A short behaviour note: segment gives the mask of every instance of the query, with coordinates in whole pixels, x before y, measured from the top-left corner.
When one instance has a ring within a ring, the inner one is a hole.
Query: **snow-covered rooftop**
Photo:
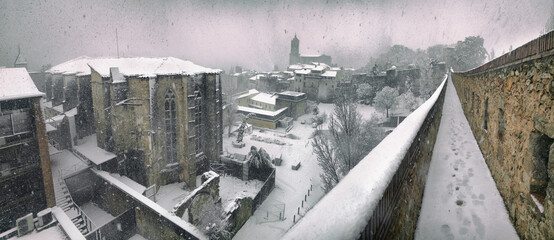
[[[139,76],[174,75],[178,74],[193,75],[203,73],[219,73],[221,70],[202,67],[191,62],[172,57],[160,58],[146,58],[142,57],[132,58],[91,58],[87,56],[81,56],[57,65],[46,71],[46,72],[54,74],[74,74],[78,76],[90,75],[92,67],[104,77],[110,77],[110,67],[118,67],[123,76]]]
[[[238,96],[237,98],[242,98],[247,97],[254,94],[258,94],[260,92],[255,89],[250,89],[248,92]]]
[[[94,163],[95,165],[99,165],[105,162],[117,157],[116,155],[101,148],[97,147],[97,141],[96,134],[93,134],[82,139],[79,145],[74,147],[75,151],[79,152],[81,154]]]
[[[197,65],[191,62],[172,57],[158,58],[152,58],[139,57],[135,58],[117,58],[95,59],[89,62],[88,65],[103,77],[110,77],[110,68],[115,67],[119,68],[119,73],[125,76],[152,77],[159,75],[193,75],[205,73],[220,73],[222,70],[208,68]]]
[[[335,71],[326,71],[320,75],[323,77],[335,77],[337,76],[337,72]]]
[[[314,71],[322,71],[326,69],[326,66],[319,65],[315,67],[311,70]]]
[[[265,74],[258,74],[248,79],[255,81],[260,79],[260,78],[265,76]]]
[[[28,98],[35,97],[41,97],[45,95],[45,94],[39,91],[25,68],[0,68],[0,101],[16,99]]]
[[[305,93],[292,91],[285,91],[278,94],[282,95],[295,96],[295,97],[305,95]]]
[[[288,69],[295,70],[299,70],[303,68],[303,66],[299,64],[292,64],[294,65],[290,65],[288,68]]]
[[[254,101],[265,103],[273,105],[277,104],[276,103],[277,95],[274,95],[266,93],[260,93],[255,96],[251,98]]]
[[[287,109],[286,107],[275,111],[264,110],[255,108],[246,107],[242,106],[238,106],[236,110],[246,112],[258,114],[264,116],[276,116]]]
[[[295,73],[298,74],[308,74],[312,72],[308,69],[302,69],[300,70],[295,70]]]
[[[304,54],[300,56],[303,57],[309,57],[311,58],[320,57],[323,55],[321,54]]]
[[[93,59],[87,56],[81,56],[76,58],[57,65],[52,67],[45,72],[47,72],[53,74],[75,74],[78,76],[90,75],[90,68],[87,63]]]

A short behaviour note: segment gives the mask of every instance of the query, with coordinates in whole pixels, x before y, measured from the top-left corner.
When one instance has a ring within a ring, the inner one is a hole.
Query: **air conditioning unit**
[[[16,220],[17,230],[19,238],[20,237],[28,233],[33,231],[34,229],[33,215],[34,214],[30,213],[29,214]]]
[[[38,222],[37,224],[37,228],[39,228],[43,227],[53,221],[51,210],[52,209],[48,208],[37,213]]]

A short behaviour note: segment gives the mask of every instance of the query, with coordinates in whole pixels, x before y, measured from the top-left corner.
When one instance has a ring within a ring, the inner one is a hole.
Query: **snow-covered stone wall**
[[[413,239],[418,216],[421,205],[425,182],[441,116],[445,90],[445,80],[430,98],[410,115],[354,168],[350,172],[341,182],[313,207],[311,211],[286,233],[283,239],[356,239],[360,238],[379,239],[386,237],[392,239]]]
[[[94,176],[95,186],[95,201],[98,205],[101,208],[114,216],[118,216],[130,209],[135,210],[136,232],[148,239],[208,239],[205,235],[193,225],[183,220],[177,216],[169,212],[159,205],[114,177],[107,172],[98,170],[90,169]]]
[[[527,44],[476,69],[466,73],[451,74],[466,116],[500,193],[503,198],[511,219],[519,235],[525,239],[554,239],[554,143],[554,112],[552,108],[554,100],[554,31]]]
[[[200,217],[193,214],[197,213],[202,214],[200,211],[204,206],[206,204],[212,204],[219,200],[219,180],[220,178],[218,174],[212,171],[204,173],[201,178],[202,180],[202,185],[195,189],[185,198],[176,204],[173,209],[172,213],[179,217],[183,218],[183,215],[184,214],[189,214],[183,219],[187,219],[193,223]],[[201,201],[205,198],[209,198],[214,201]]]

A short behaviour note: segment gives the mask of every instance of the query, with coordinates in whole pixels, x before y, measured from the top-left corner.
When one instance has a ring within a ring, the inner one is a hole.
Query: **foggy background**
[[[493,47],[497,57],[511,45],[515,48],[539,36],[552,13],[553,0],[533,0],[529,1],[511,0],[422,0],[328,1],[322,0],[292,1],[206,0],[202,1],[180,0],[149,1],[131,0],[0,0],[0,66],[12,67],[20,44],[22,54],[28,61],[30,70],[39,70],[42,65],[49,64],[55,65],[82,55],[93,57],[117,56],[116,33],[117,28],[119,43],[119,56],[124,57],[144,56],[151,57],[172,56],[188,60],[207,67],[218,68],[228,71],[231,66],[238,65],[255,70],[264,71],[272,70],[275,63],[282,69],[286,68],[289,59],[290,41],[296,33],[300,41],[300,54],[328,54],[340,66],[357,68],[365,65],[369,59],[394,44],[401,44],[413,49],[424,49],[435,44],[452,44],[468,36],[481,35],[485,40],[484,46],[489,52]]]

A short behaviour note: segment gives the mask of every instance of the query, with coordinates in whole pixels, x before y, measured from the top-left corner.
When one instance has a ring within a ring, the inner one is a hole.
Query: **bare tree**
[[[318,161],[318,165],[322,168],[322,172],[320,175],[323,184],[323,188],[325,192],[329,191],[342,179],[343,165],[338,159],[334,157],[334,148],[332,143],[324,136],[320,130],[316,130],[312,143],[313,151],[316,156]]]
[[[323,189],[327,192],[331,190],[350,170],[358,164],[361,159],[371,151],[384,136],[384,132],[378,128],[376,119],[368,122],[363,122],[359,113],[352,94],[340,94],[336,99],[334,111],[330,118],[328,133],[320,128],[316,129],[312,143],[313,151],[316,156],[319,165],[323,171],[320,175],[323,185]]]
[[[389,109],[393,108],[396,104],[397,103],[396,98],[399,95],[398,90],[390,87],[384,87],[381,91],[377,93],[375,99],[374,98],[375,107],[382,110],[386,110],[386,117],[389,117]]]
[[[334,112],[330,118],[329,129],[333,138],[338,146],[336,154],[338,154],[340,159],[345,163],[347,169],[350,169],[357,164],[358,158],[358,150],[356,144],[360,133],[361,121],[361,116],[357,111],[357,106],[354,102],[352,95],[341,94],[335,99]]]

